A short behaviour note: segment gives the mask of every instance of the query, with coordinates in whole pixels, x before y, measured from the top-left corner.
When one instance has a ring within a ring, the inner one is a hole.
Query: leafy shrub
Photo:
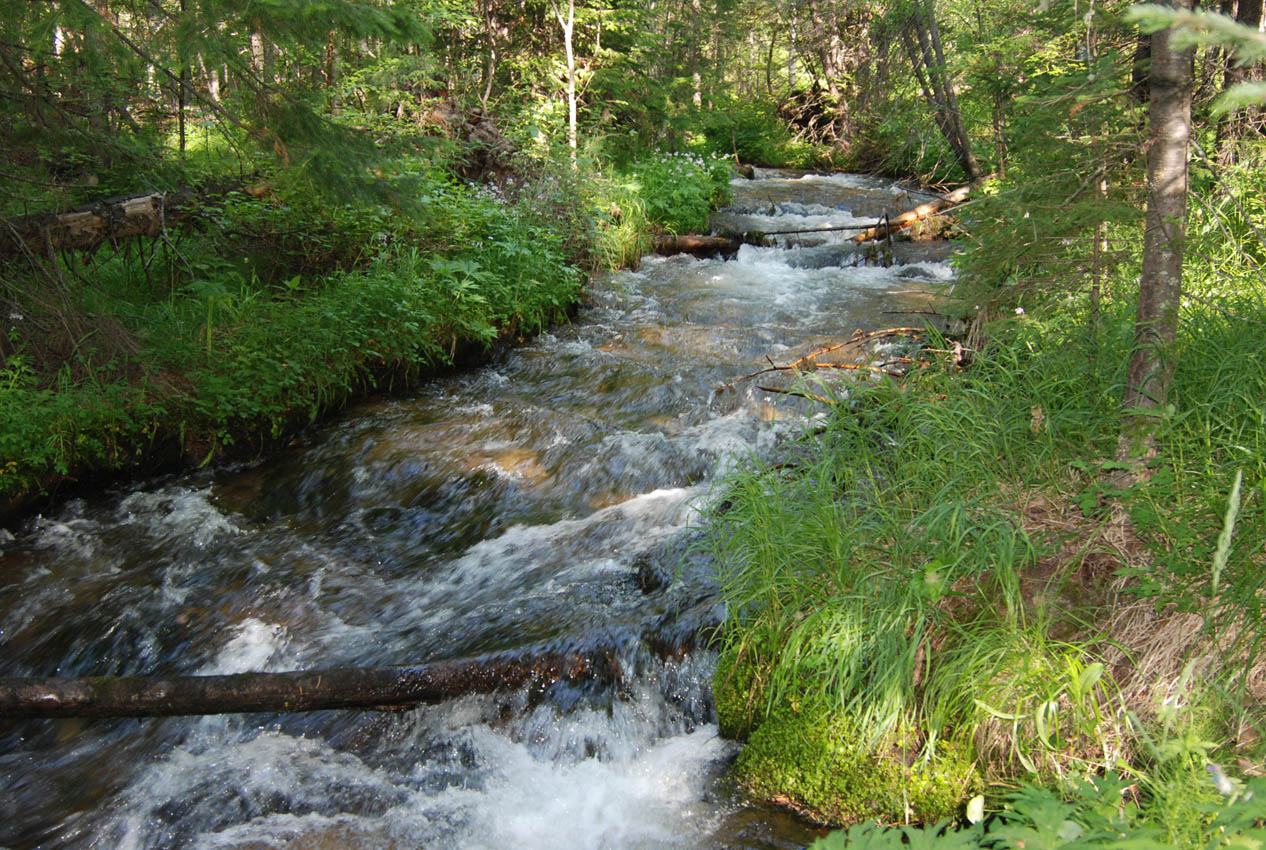
[[[719,156],[736,156],[743,162],[762,166],[809,169],[823,166],[829,161],[828,152],[824,147],[794,139],[786,123],[777,116],[774,103],[756,102],[732,102],[702,116],[704,136],[709,150]]]
[[[625,176],[626,182],[642,203],[646,217],[652,224],[672,233],[708,232],[711,209],[728,202],[731,197],[730,180],[733,174],[729,162],[722,157],[679,153],[657,155],[632,164]]]

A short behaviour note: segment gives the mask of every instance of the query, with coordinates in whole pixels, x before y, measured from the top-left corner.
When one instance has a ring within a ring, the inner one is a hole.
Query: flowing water
[[[898,246],[898,266],[866,266],[840,233],[818,233],[789,247],[743,248],[734,261],[649,257],[638,270],[600,279],[576,320],[487,366],[429,383],[407,396],[365,402],[262,464],[173,478],[72,503],[0,536],[0,675],[196,674],[402,664],[541,646],[604,654],[619,675],[449,701],[401,713],[343,712],[129,720],[0,721],[0,846],[100,848],[779,848],[804,846],[816,833],[788,816],[745,804],[724,779],[737,748],[715,732],[708,679],[714,658],[692,636],[720,616],[711,568],[695,527],[723,471],[771,449],[821,410],[757,390],[753,381],[718,394],[727,380],[862,330],[911,323],[893,311],[926,309],[930,287],[950,277],[943,245]],[[762,175],[736,184],[736,202],[721,224],[768,231],[845,225],[912,205],[888,182],[851,176]]]

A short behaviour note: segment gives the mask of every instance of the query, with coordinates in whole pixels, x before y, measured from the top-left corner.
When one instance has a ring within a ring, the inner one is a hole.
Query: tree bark
[[[1116,459],[1127,464],[1136,479],[1142,475],[1145,462],[1155,454],[1155,414],[1168,404],[1174,370],[1169,354],[1176,338],[1181,288],[1188,177],[1188,158],[1193,90],[1192,49],[1176,50],[1169,29],[1152,35],[1151,66],[1149,77],[1149,134],[1147,176],[1148,195],[1143,244],[1143,253],[1134,342],[1123,399],[1124,417]],[[1190,11],[1193,0],[1173,0],[1167,5]]]
[[[211,676],[155,677],[133,676],[74,678],[0,678],[0,717],[10,718],[178,716],[252,712],[293,712],[332,709],[398,710],[420,704],[431,704],[469,693],[487,693],[531,684],[542,687],[561,680],[619,679],[621,672],[613,651],[599,649],[587,652],[550,652],[443,661],[417,666],[331,669],[308,672],[251,673]]]
[[[952,82],[947,76],[939,29],[930,0],[916,4],[901,30],[902,42],[921,90],[933,111],[933,117],[968,180],[977,182],[982,176],[979,164],[972,150],[970,137],[965,127]]]

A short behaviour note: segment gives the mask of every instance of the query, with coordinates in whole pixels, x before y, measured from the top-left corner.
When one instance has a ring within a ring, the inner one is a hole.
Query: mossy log
[[[295,712],[329,709],[399,710],[474,693],[485,693],[531,685],[545,687],[555,682],[618,678],[620,671],[613,653],[602,649],[585,652],[543,652],[440,661],[416,666],[329,669],[305,672],[257,673],[180,677],[110,676],[79,678],[0,678],[0,717],[15,718],[180,716],[252,712]]]

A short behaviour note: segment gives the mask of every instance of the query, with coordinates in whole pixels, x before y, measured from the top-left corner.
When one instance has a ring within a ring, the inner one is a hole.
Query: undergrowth
[[[339,202],[314,191],[301,171],[271,170],[205,197],[190,228],[173,228],[159,238],[104,246],[94,252],[15,264],[0,290],[0,505],[12,505],[76,479],[177,462],[200,464],[223,451],[254,454],[359,394],[406,383],[421,373],[449,366],[459,354],[484,351],[499,341],[513,341],[563,319],[579,298],[586,273],[636,264],[657,230],[706,229],[709,210],[728,198],[731,169],[723,159],[649,154],[625,175],[573,169],[567,161],[519,156],[510,172],[482,185],[454,177],[453,166],[421,149],[379,162],[380,192]],[[218,160],[190,158],[194,166],[221,167]]]
[[[1234,313],[1206,300],[1186,304],[1177,358],[1177,404],[1160,432],[1161,450],[1147,483],[1122,491],[1109,483],[1132,318],[1122,299],[1106,300],[1093,313],[1071,295],[1041,318],[1023,311],[992,326],[992,342],[969,369],[956,373],[934,358],[898,383],[857,382],[821,429],[769,465],[752,468],[731,479],[710,527],[729,616],[721,635],[722,656],[714,682],[722,730],[763,748],[761,730],[775,718],[828,716],[852,729],[851,750],[949,777],[965,759],[989,789],[981,799],[998,812],[989,829],[953,841],[1006,843],[1022,822],[1040,832],[1037,796],[1007,797],[1017,781],[1052,783],[1100,782],[1117,771],[1165,842],[1191,847],[1216,814],[1192,806],[1216,803],[1204,765],[1241,758],[1255,764],[1264,672],[1255,650],[1262,638],[1260,601],[1266,533],[1260,484],[1266,479],[1266,379],[1252,328],[1266,319],[1259,302],[1241,296]],[[823,821],[931,822],[947,816],[942,804],[921,810],[905,803],[854,818],[791,794],[793,801]],[[737,778],[757,796],[771,798],[770,767],[740,760]],[[1081,825],[1054,843],[1014,844],[1028,848],[1098,840],[1100,825],[1068,816],[1057,818]],[[859,827],[848,841],[902,842]],[[956,816],[961,818],[975,780],[962,779]],[[1052,797],[1040,818],[1067,804]],[[881,782],[869,794],[890,795]]]

